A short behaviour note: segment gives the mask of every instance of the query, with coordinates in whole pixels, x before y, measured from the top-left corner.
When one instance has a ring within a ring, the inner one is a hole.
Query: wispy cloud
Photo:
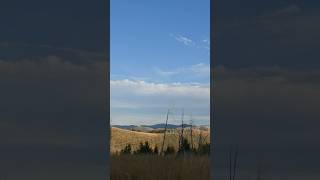
[[[208,50],[208,54],[210,54],[210,39],[208,38],[206,38],[202,40],[202,48],[205,48],[203,49]]]
[[[195,42],[190,38],[185,36],[179,35],[170,34],[173,38],[174,36],[174,39],[181,43],[182,43],[187,46],[191,46],[195,45]]]
[[[190,70],[194,73],[198,75],[205,76],[210,76],[210,65],[202,63],[197,64],[193,65],[190,68]]]
[[[157,83],[142,81],[124,79],[122,80],[111,80],[110,83],[112,90],[118,89],[117,90],[116,92],[119,92],[128,90],[132,93],[130,94],[145,95],[160,95],[179,96],[183,96],[187,97],[189,96],[206,98],[209,94],[209,88],[208,84],[194,83],[178,83],[180,82],[172,83]]]
[[[202,42],[208,45],[210,45],[210,40],[209,39],[205,39],[203,40],[202,41]]]
[[[190,38],[182,35],[178,35],[170,34],[170,36],[171,36],[177,41],[187,46],[192,46],[197,48],[200,49],[210,50],[210,39],[208,38],[204,38],[206,39],[195,41],[197,40],[193,40]]]
[[[132,76],[127,75],[115,74],[111,74],[110,76],[111,80],[127,79],[131,80],[144,81],[152,79],[149,77],[133,76],[131,75]]]
[[[190,66],[181,67],[169,70],[165,70],[161,69],[158,67],[154,68],[155,71],[158,75],[167,77],[170,76],[181,75],[188,76],[207,77],[211,76],[210,75],[210,66],[207,64],[202,63],[198,63]]]
[[[182,69],[176,69],[171,71],[167,71],[163,70],[158,67],[155,67],[154,70],[156,73],[157,74],[161,76],[165,76],[166,77],[179,74],[180,72],[181,74]]]

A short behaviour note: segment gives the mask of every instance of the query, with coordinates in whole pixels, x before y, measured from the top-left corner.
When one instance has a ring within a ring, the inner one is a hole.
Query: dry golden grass
[[[128,144],[132,144],[133,150],[137,149],[141,141],[142,142],[148,141],[151,147],[154,148],[156,144],[160,150],[162,144],[163,138],[163,133],[149,133],[132,131],[113,127],[111,129],[111,136],[110,149],[111,153],[119,152],[122,149]],[[178,147],[178,141],[179,137],[178,132],[174,132],[176,133],[167,133],[164,147],[165,149],[168,145],[173,146],[174,146],[176,150]],[[200,130],[193,130],[193,139],[194,147],[198,147],[197,146],[199,140]],[[202,137],[206,137],[207,138],[203,138],[205,143],[210,141],[210,131],[201,131]],[[185,129],[184,133],[186,138],[190,141],[190,131],[189,129]]]
[[[167,156],[145,155],[122,155],[118,156],[112,155],[111,158],[111,180],[209,180],[209,157],[207,156]]]

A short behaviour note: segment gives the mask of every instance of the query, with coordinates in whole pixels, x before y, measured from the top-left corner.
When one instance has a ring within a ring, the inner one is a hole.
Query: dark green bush
[[[181,146],[180,147],[178,151],[178,154],[181,154],[190,152],[191,150],[190,144],[186,138],[182,138]]]
[[[144,143],[140,143],[139,147],[135,152],[135,154],[152,154],[153,152],[153,151],[148,142],[147,141],[143,144]]]
[[[131,144],[127,144],[124,148],[124,149],[121,150],[121,154],[131,154],[132,150]]]

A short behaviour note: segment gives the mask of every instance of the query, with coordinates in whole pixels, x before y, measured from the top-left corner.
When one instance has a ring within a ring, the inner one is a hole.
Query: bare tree
[[[164,143],[165,141],[167,127],[169,114],[170,111],[169,108],[167,113],[165,127],[164,133],[162,145],[161,150],[161,154],[163,154]]]
[[[202,144],[203,143],[202,140],[203,142],[202,137],[202,131],[200,131],[199,134],[198,145],[198,149]]]
[[[194,149],[193,142],[193,123],[192,114],[191,112],[190,126],[191,124],[190,129],[190,135],[191,149]]]
[[[182,108],[181,123],[181,131],[179,139],[179,150],[181,150],[183,141],[184,126],[184,120],[183,122],[184,114],[184,108]]]

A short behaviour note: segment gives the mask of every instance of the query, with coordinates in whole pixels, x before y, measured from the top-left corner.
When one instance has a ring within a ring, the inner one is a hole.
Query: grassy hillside
[[[128,130],[112,127],[111,130],[111,142],[110,147],[111,153],[116,153],[114,152],[119,151],[124,148],[126,144],[130,143],[133,147],[134,150],[138,147],[140,142],[143,142],[148,141],[153,149],[156,144],[158,147],[160,151],[163,139],[163,133],[151,133],[139,132]],[[202,140],[203,138],[204,142],[210,142],[210,131],[203,131],[197,130],[199,129],[194,129],[193,132],[193,143],[196,148],[199,141],[200,133],[201,132]],[[175,130],[170,133],[167,133],[166,136],[165,147],[168,145],[174,146],[177,150],[178,146],[178,142],[179,134],[178,130]],[[186,138],[191,142],[190,131],[190,129],[185,129],[184,132]]]

